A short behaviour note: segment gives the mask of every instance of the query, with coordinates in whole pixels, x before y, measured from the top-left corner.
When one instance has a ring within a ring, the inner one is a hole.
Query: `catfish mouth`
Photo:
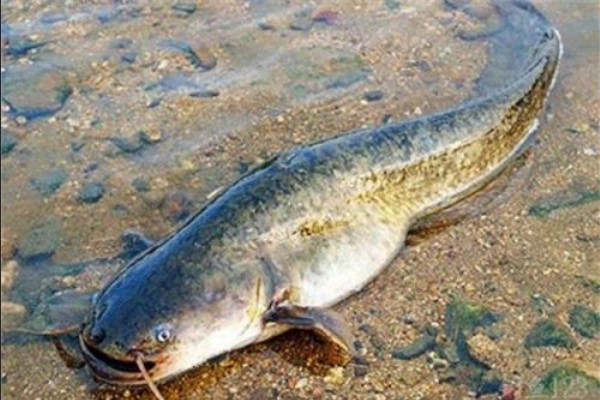
[[[117,358],[109,355],[90,344],[86,342],[84,335],[80,332],[79,339],[81,350],[87,364],[90,368],[94,376],[99,380],[106,383],[128,385],[137,385],[148,384],[139,366],[135,354],[129,356]],[[157,365],[157,361],[154,357],[143,356],[142,360],[144,368],[150,376],[155,375]]]

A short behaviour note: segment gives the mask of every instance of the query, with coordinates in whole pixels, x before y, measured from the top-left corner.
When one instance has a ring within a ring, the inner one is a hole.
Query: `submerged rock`
[[[595,338],[600,330],[600,314],[589,308],[581,305],[575,305],[569,313],[569,323],[574,330],[582,336],[588,338]]]
[[[191,2],[183,2],[179,1],[177,2],[171,6],[171,9],[180,14],[185,16],[193,14],[197,9],[197,5],[195,3]]]
[[[530,392],[525,394],[527,398],[531,397],[556,398],[591,399],[598,398],[598,393],[600,393],[600,375],[596,366],[589,365],[575,360],[565,360],[550,369],[542,376],[534,381],[534,385],[530,386]]]
[[[0,305],[1,308],[2,330],[6,330],[18,328],[24,320],[26,311],[25,307],[21,304],[16,303],[7,301],[2,301]]]
[[[445,332],[448,339],[452,342],[456,341],[461,333],[470,334],[478,327],[487,327],[498,321],[498,315],[490,311],[485,307],[481,305],[473,304],[468,303],[458,298],[454,298],[448,305],[445,312]]]
[[[55,113],[61,109],[72,94],[73,90],[63,74],[56,69],[50,66],[39,66],[35,63],[33,66],[25,68],[17,68],[11,69],[3,75],[2,93],[3,99],[10,107],[13,114],[26,118],[28,120],[49,116]]]
[[[194,68],[206,71],[213,69],[217,64],[217,59],[211,51],[206,47],[202,47],[194,48],[189,44],[183,41],[169,39],[164,41],[163,40],[163,45],[167,48],[182,52],[186,58]]]
[[[2,127],[1,132],[1,155],[5,155],[10,153],[16,146],[18,142],[17,138],[10,132]]]
[[[80,202],[89,204],[98,202],[103,196],[105,192],[104,184],[100,182],[95,181],[93,182],[89,182],[83,185],[83,186],[79,191],[77,197]]]
[[[36,176],[32,177],[30,180],[32,186],[44,196],[49,196],[55,192],[64,184],[68,177],[68,176],[65,170],[61,168],[58,168],[45,171]]]
[[[51,217],[42,221],[35,225],[17,241],[17,247],[18,254],[25,262],[32,262],[41,261],[52,256],[55,251],[61,243],[61,222],[59,218]]]
[[[548,347],[553,346],[570,348],[575,346],[576,342],[571,336],[566,328],[555,321],[551,319],[544,319],[537,322],[527,336],[524,343],[526,348],[539,347]]]
[[[168,219],[174,222],[182,221],[190,215],[192,206],[192,202],[188,195],[181,191],[174,191],[167,195],[164,200],[161,206],[161,210],[164,216]]]

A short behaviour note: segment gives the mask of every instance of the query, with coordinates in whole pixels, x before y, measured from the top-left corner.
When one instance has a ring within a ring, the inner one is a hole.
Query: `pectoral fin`
[[[340,315],[331,310],[312,307],[303,307],[295,305],[286,300],[278,304],[274,303],[268,311],[264,314],[263,319],[264,323],[270,323],[283,324],[296,329],[310,330],[329,341],[334,343],[347,352],[353,359],[358,355],[354,343],[354,338],[349,328]]]

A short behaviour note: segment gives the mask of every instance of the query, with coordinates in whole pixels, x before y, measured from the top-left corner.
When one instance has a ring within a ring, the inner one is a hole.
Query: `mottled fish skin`
[[[496,176],[531,143],[548,93],[555,79],[561,48],[559,33],[549,27],[539,42],[531,62],[518,80],[494,94],[445,112],[386,126],[349,133],[293,150],[279,156],[241,179],[215,198],[176,232],[141,255],[100,292],[95,301],[94,310],[81,335],[84,354],[97,377],[107,382],[132,384],[143,383],[141,375],[132,365],[131,352],[143,353],[152,380],[161,380],[176,375],[213,357],[281,333],[286,327],[265,325],[261,319],[279,287],[291,287],[290,300],[301,306],[327,307],[363,288],[399,253],[409,226],[421,218],[451,205],[478,190]],[[170,334],[164,342],[157,339],[165,330]]]

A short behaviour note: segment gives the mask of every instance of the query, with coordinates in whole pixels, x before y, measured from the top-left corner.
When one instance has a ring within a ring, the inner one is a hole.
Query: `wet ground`
[[[118,388],[96,384],[86,370],[68,370],[48,340],[12,334],[35,306],[60,289],[98,287],[119,265],[81,262],[115,257],[121,250],[121,234],[132,227],[156,238],[164,236],[217,191],[254,166],[289,147],[348,130],[413,117],[451,107],[477,94],[476,79],[490,62],[508,56],[489,40],[464,40],[464,32],[485,33],[498,24],[497,16],[485,1],[379,1],[283,2],[245,1],[112,4],[2,1],[2,158],[1,162],[2,264],[2,398],[89,399],[153,398],[147,389]],[[600,39],[597,1],[566,1],[534,1],[561,31],[566,51],[534,154],[531,178],[508,201],[411,246],[368,288],[337,307],[353,328],[366,364],[339,366],[328,359],[328,348],[307,334],[293,334],[225,356],[160,386],[165,398],[266,399],[326,398],[403,399],[467,398],[478,394],[494,399],[502,389],[506,399],[542,395],[546,398],[590,398],[600,387],[598,373],[600,266],[600,119]],[[448,6],[472,2],[471,8]]]

